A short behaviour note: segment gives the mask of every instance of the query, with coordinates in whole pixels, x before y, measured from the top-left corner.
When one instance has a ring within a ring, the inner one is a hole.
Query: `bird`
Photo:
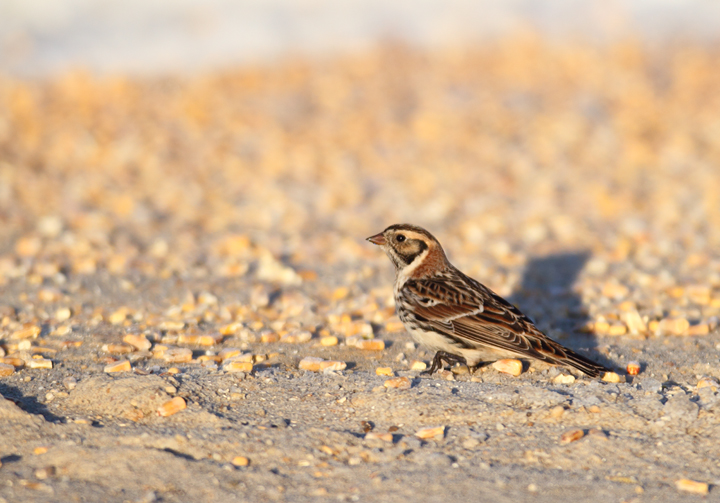
[[[452,365],[460,363],[473,369],[482,364],[506,358],[530,358],[576,370],[594,378],[603,375],[610,370],[551,339],[537,328],[533,321],[512,304],[481,283],[463,273],[449,262],[439,241],[427,230],[413,224],[395,224],[366,239],[383,249],[395,267],[394,296],[397,313],[405,328],[416,342],[435,353],[431,366],[427,372],[431,375],[446,363]]]

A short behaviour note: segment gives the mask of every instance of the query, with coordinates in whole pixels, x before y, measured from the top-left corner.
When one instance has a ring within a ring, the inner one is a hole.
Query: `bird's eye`
[[[406,237],[403,235],[401,234],[397,236],[396,239],[397,242],[401,242],[405,241]]]

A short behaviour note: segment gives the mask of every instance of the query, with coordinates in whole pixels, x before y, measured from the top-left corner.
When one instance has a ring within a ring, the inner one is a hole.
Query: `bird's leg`
[[[443,362],[450,364],[459,363],[465,364],[467,367],[467,362],[465,358],[459,355],[454,354],[443,351],[438,351],[433,358],[431,366],[429,370],[422,373],[427,373],[431,375],[436,371],[443,367]]]

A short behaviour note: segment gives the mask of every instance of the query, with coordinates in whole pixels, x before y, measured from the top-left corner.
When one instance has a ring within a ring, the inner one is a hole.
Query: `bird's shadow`
[[[520,284],[508,300],[530,317],[543,332],[552,329],[559,330],[562,335],[561,343],[570,347],[594,360],[605,360],[597,351],[597,340],[590,334],[578,335],[578,327],[586,324],[589,320],[587,312],[583,305],[581,296],[573,290],[573,286],[590,256],[588,251],[578,251],[531,258],[526,267]],[[555,340],[559,337],[548,334]]]

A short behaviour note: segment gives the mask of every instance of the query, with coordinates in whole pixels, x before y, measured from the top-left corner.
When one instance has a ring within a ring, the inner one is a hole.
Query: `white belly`
[[[468,365],[473,367],[482,362],[492,362],[504,358],[517,357],[516,354],[503,350],[479,345],[477,348],[470,349],[459,347],[450,339],[435,332],[430,332],[419,330],[408,330],[413,340],[427,349],[432,352],[443,351],[453,354],[460,355],[466,359]]]

